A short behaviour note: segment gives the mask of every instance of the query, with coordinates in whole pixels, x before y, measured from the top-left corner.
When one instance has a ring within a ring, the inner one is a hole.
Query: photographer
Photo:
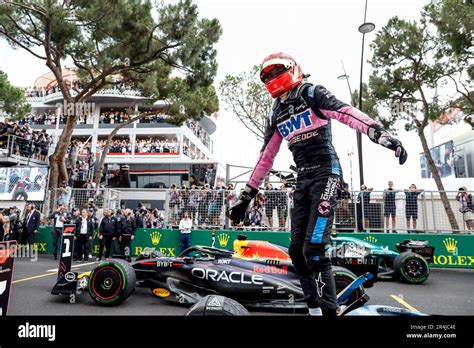
[[[3,240],[8,240],[10,232],[10,224],[8,216],[6,210],[7,209],[3,210],[0,209],[0,242],[5,241]]]
[[[469,230],[474,230],[474,216],[472,198],[472,194],[468,193],[466,186],[459,188],[458,195],[457,193],[456,199],[460,204],[459,211],[463,214],[463,218],[466,224],[466,228]]]
[[[115,214],[116,224],[116,228],[114,237],[112,242],[114,250],[113,255],[121,255],[121,250],[120,241],[119,241],[122,231],[122,225],[124,217],[123,218],[122,210],[118,209]]]
[[[53,241],[53,252],[54,260],[57,260],[57,256],[58,246],[60,247],[60,241],[62,237],[64,223],[66,223],[68,219],[67,213],[65,210],[63,205],[58,205],[57,210],[48,216],[48,220],[54,220],[53,225],[52,237]]]
[[[60,186],[60,192],[58,198],[58,205],[63,205],[66,209],[68,206],[69,202],[71,198],[72,191],[71,187],[67,185],[65,181],[63,181]]]
[[[9,240],[16,240],[18,243],[20,238],[20,233],[22,225],[20,219],[20,211],[14,206],[8,209],[9,218],[10,224],[10,231]]]
[[[99,225],[99,220],[96,215],[97,208],[96,210],[94,203],[92,201],[92,205],[89,205],[88,211],[89,217],[92,221],[93,223],[93,227],[94,231],[98,229]],[[93,242],[93,238],[89,240],[89,253],[90,251],[89,257],[92,258]]]

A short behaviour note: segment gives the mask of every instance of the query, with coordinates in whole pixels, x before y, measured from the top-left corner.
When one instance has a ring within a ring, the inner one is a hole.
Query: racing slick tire
[[[186,314],[186,316],[249,316],[250,314],[241,304],[234,300],[223,296],[213,295],[207,295],[198,301]]]
[[[100,305],[105,306],[111,306],[120,304],[127,299],[134,290],[136,281],[136,276],[133,267],[126,261],[118,259],[113,259],[99,264],[91,273],[89,279],[88,290],[89,294],[94,301]]]
[[[412,252],[403,252],[398,255],[395,259],[393,265],[395,272],[402,281],[412,284],[420,284],[426,281],[430,273],[430,268],[428,263],[423,256]]]
[[[335,280],[336,290],[336,295],[340,292],[356,279],[358,277],[352,272],[346,268],[338,266],[333,265],[332,268]],[[356,290],[341,303],[338,304],[342,305],[346,305],[354,302],[365,294],[365,290],[362,284]]]

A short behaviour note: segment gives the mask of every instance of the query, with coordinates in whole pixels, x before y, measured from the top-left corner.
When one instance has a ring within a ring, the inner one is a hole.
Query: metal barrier
[[[184,190],[172,189],[166,193],[165,212],[165,220],[168,226],[177,227],[186,210],[193,222],[193,227],[222,227],[225,223],[225,204],[226,190]]]
[[[113,209],[115,210],[120,208],[120,191],[112,189],[95,189],[63,187],[64,188],[52,189],[49,190],[43,206],[43,214],[48,215],[55,210],[58,204],[63,204],[67,210],[71,210],[75,208],[93,208],[97,211],[102,211],[105,209]]]
[[[408,191],[370,191],[360,192],[356,191],[347,193],[338,203],[335,210],[335,217],[334,222],[335,230],[343,232],[353,232],[357,231],[374,232],[420,232],[437,233],[454,232],[452,228],[445,209],[438,191],[418,191],[414,192]],[[461,232],[474,232],[474,221],[470,222],[466,221],[470,216],[468,211],[461,212],[459,203],[456,198],[458,193],[457,191],[446,192],[451,209]]]
[[[9,135],[0,140],[0,157],[6,158],[10,158],[24,162],[28,163],[31,161],[38,163],[48,164],[48,156],[51,150],[49,145],[43,144],[42,142],[24,139],[24,138],[12,135]]]
[[[179,225],[185,211],[187,211],[193,222],[193,227],[198,228],[221,228],[224,226],[235,229],[254,230],[289,230],[289,217],[291,197],[288,192],[279,190],[261,191],[256,199],[252,200],[250,204],[244,220],[238,225],[233,225],[226,217],[225,213],[228,208],[237,202],[239,192],[228,190],[212,190],[208,189],[200,190],[186,190],[172,189],[167,192],[165,207],[165,220],[168,226],[175,227]]]
[[[371,191],[359,192],[345,192],[337,203],[334,213],[333,230],[343,232],[358,232],[356,231],[389,233],[398,232],[405,232],[449,233],[453,231],[440,196],[439,192],[423,191],[412,192],[408,191]],[[291,230],[292,190],[263,190],[251,201],[244,220],[238,225],[233,224],[225,216],[226,209],[234,204],[238,200],[239,191],[219,190],[196,190],[172,189],[167,192],[165,207],[165,220],[168,226],[177,227],[186,210],[193,221],[193,228],[220,228],[224,226],[229,229],[240,230],[253,230],[286,231]],[[472,215],[472,211],[461,212],[459,203],[456,199],[458,192],[446,192],[448,200],[459,228],[456,232],[474,232],[474,220],[466,221]]]
[[[467,220],[472,217],[472,211],[460,210],[460,202],[456,199],[458,192],[446,192],[455,219],[459,227],[458,231],[453,231],[442,202],[439,192],[423,191],[412,193],[405,191],[392,191],[391,195],[382,191],[367,191],[363,192],[347,192],[338,200],[334,213],[333,230],[341,232],[390,232],[404,233],[408,232],[443,233],[461,232],[474,233],[474,220]],[[251,201],[244,220],[238,225],[233,224],[226,216],[226,210],[237,202],[240,191],[236,190],[184,189],[171,189],[162,193],[164,200],[164,225],[176,229],[185,212],[188,212],[193,222],[193,229],[208,229],[212,228],[249,231],[287,231],[291,229],[291,215],[293,204],[292,199],[293,191],[285,189],[260,191],[256,198]],[[64,203],[69,209],[93,206],[99,211],[107,208],[120,209],[121,192],[113,189],[58,189],[50,190],[44,205],[43,213],[48,214],[55,209],[58,203]],[[56,196],[56,202],[51,200]]]

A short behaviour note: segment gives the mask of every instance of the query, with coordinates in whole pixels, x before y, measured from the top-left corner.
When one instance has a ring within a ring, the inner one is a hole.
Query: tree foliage
[[[442,182],[430,152],[424,131],[430,120],[437,120],[442,114],[445,108],[441,100],[430,96],[436,89],[440,80],[445,74],[445,68],[437,56],[438,52],[438,37],[430,29],[427,21],[422,17],[420,21],[407,21],[393,16],[384,27],[378,32],[374,41],[371,45],[374,54],[371,63],[374,70],[369,82],[372,95],[378,100],[378,105],[390,109],[392,119],[390,123],[392,127],[398,120],[404,120],[406,130],[416,130],[433,177],[440,193],[442,202],[453,230],[458,230],[458,225],[448,199]]]
[[[273,100],[264,86],[261,82],[259,77],[260,67],[257,65],[252,68],[250,72],[243,72],[238,75],[233,75],[227,74],[219,86],[219,91],[226,108],[239,118],[241,123],[262,141],[264,136],[267,119],[272,110]]]
[[[436,39],[438,44],[436,48],[436,60],[443,65],[444,69],[443,84],[451,84],[457,93],[457,97],[449,100],[445,107],[458,107],[466,114],[470,114],[474,113],[474,64],[472,64],[474,57],[474,51],[473,47],[474,39],[473,35],[474,31],[474,5],[461,0],[432,0],[429,4],[425,6],[422,14],[423,18],[435,26],[436,30]]]
[[[0,107],[6,115],[9,115],[13,120],[20,119],[26,115],[31,110],[31,106],[25,102],[25,95],[24,91],[20,88],[15,87],[10,84],[7,74],[0,70],[0,103],[3,103]]]
[[[170,4],[157,3],[154,7],[151,1],[127,0],[72,0],[66,1],[39,0],[35,1],[1,1],[0,6],[0,33],[13,47],[23,49],[44,62],[53,73],[66,103],[84,103],[99,90],[118,81],[141,91],[143,96],[150,98],[150,103],[158,99],[167,100],[169,106],[166,112],[172,116],[171,122],[178,124],[187,118],[198,118],[218,110],[218,100],[212,84],[217,68],[215,44],[223,32],[217,19],[198,18],[198,7],[189,0],[183,0]],[[51,167],[50,186],[54,187],[67,176],[64,161],[75,124],[75,115],[69,115],[55,151],[50,160]],[[66,63],[74,65],[76,71],[85,84],[81,90],[71,90],[61,74]]]

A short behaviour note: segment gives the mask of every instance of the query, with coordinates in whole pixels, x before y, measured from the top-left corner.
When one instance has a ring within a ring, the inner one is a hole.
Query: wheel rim
[[[407,261],[404,268],[407,275],[412,278],[419,278],[425,274],[425,268],[423,264],[420,260],[416,259],[411,259]]]
[[[100,269],[96,271],[91,280],[92,290],[95,295],[102,300],[109,300],[117,296],[123,284],[123,278],[121,272],[113,267],[109,266]]]

